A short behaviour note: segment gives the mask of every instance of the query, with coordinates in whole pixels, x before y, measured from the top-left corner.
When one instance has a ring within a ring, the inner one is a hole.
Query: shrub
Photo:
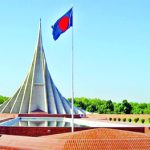
[[[123,122],[126,122],[126,118],[123,118]]]
[[[145,119],[141,119],[141,123],[144,123],[145,121]]]
[[[139,118],[134,118],[134,122],[137,123],[139,120]]]
[[[109,118],[109,121],[112,121],[112,118]]]
[[[118,118],[118,121],[121,121],[121,118]]]
[[[114,121],[116,121],[116,118],[113,118]]]
[[[131,122],[133,120],[130,118],[128,118],[128,122]]]

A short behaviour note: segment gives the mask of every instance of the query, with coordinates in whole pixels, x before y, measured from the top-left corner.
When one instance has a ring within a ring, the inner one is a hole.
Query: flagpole
[[[71,131],[74,132],[74,28],[73,30],[74,26],[74,23],[72,26],[72,116],[71,114],[72,120],[72,126]],[[72,8],[72,14],[73,12],[73,6]],[[73,14],[72,16],[72,21],[73,19]]]

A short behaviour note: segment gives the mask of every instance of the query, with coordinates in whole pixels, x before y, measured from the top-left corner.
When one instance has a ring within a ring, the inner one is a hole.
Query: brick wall
[[[71,118],[71,115],[67,114],[42,114],[38,113],[40,114],[36,113],[32,113],[34,114],[18,114],[19,117],[62,117]],[[76,114],[75,113],[74,118],[81,118],[80,115],[81,114]]]
[[[71,128],[69,127],[13,127],[1,126],[0,129],[0,134],[16,135],[27,136],[33,136],[37,137],[35,136],[49,135],[58,134],[62,133],[71,132]],[[74,130],[77,131],[85,130],[90,129],[94,129],[92,128],[87,128],[79,127],[75,127]]]
[[[35,137],[37,136],[50,135],[64,133],[71,132],[71,128],[69,127],[14,127],[8,126],[10,127],[5,126],[1,126],[0,129],[0,134],[16,135],[27,136],[35,136]],[[112,127],[114,128],[110,127],[112,128],[106,128],[109,129],[115,129],[127,131],[138,132],[143,133],[147,132],[145,133],[150,133],[150,132],[149,128],[139,127]],[[87,130],[92,129],[97,129],[93,127],[75,127],[74,130],[77,131]]]

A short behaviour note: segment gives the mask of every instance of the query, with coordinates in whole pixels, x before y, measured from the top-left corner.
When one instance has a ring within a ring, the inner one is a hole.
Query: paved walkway
[[[38,137],[28,137],[22,136],[2,135],[0,138],[0,149],[23,150],[73,150],[77,150],[86,149],[90,150],[90,149],[94,150],[103,149],[114,150],[119,149],[117,150],[130,149],[140,149],[149,150],[150,144],[150,135],[149,135],[142,133],[137,133],[128,131],[124,131],[112,129],[101,128],[99,129],[95,129],[83,131],[81,131],[73,133],[69,133],[54,135]]]
[[[115,123],[117,122],[110,122],[102,120],[98,119],[100,120],[94,119],[94,120],[89,118],[87,119],[83,119],[85,118],[81,119],[74,119],[74,123],[76,123],[82,125],[86,125],[92,127],[135,127],[135,125],[131,124],[117,123],[119,122]]]

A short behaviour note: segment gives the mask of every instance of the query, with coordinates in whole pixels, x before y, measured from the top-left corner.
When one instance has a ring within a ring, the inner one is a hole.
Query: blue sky
[[[42,25],[43,43],[49,69],[52,77],[56,85],[64,97],[71,97],[71,28],[66,32],[56,41],[53,41],[51,25],[73,6],[74,6],[74,38],[75,60],[75,97],[98,97],[102,99],[110,99],[114,101],[121,101],[124,99],[128,99],[129,101],[146,102],[150,102],[150,8],[149,10],[150,0],[121,0],[97,0],[93,1],[89,0],[43,0],[12,0],[1,0],[0,3],[0,72],[0,95],[12,96],[14,93],[23,82],[31,64],[37,40],[39,21],[40,16],[42,20]]]

